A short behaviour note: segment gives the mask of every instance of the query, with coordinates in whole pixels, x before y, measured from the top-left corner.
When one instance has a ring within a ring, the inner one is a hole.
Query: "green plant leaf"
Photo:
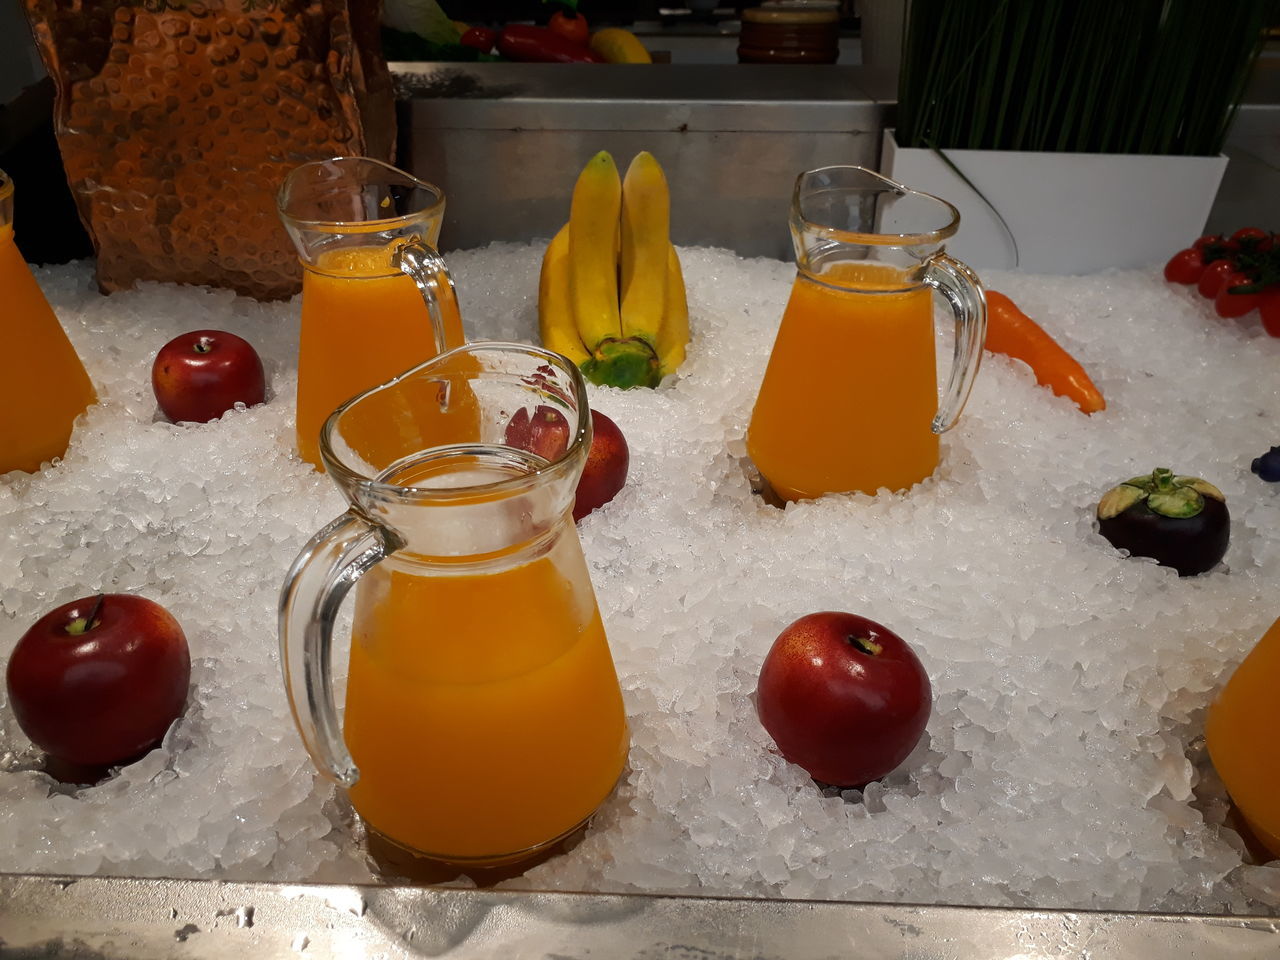
[[[1214,155],[1219,153],[1266,34],[1280,7],[1278,0],[1232,0],[1220,3],[1189,0],[914,0],[909,5],[900,66],[897,129],[900,144],[912,147]]]
[[[386,0],[383,12],[383,24],[393,29],[415,34],[432,43],[446,46],[459,43],[461,34],[457,27],[435,0]]]
[[[997,219],[1008,236],[1013,247],[1014,255],[1014,267],[1017,267],[1020,261],[1020,256],[1016,237],[1001,213],[979,188],[972,181],[942,150],[936,147],[930,146],[930,148],[948,168],[960,178],[982,201],[991,211]]]

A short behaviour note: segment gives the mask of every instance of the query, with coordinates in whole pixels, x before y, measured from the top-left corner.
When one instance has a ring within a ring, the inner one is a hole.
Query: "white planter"
[[[1061,275],[1090,273],[1111,267],[1138,268],[1162,262],[1201,234],[1227,164],[1226,156],[1201,157],[966,150],[946,150],[946,156],[990,202],[991,207],[931,149],[898,147],[892,130],[885,130],[881,172],[908,187],[946,199],[961,211],[959,233],[947,243],[947,252],[976,269],[1012,269]],[[998,210],[1009,228],[1004,227],[991,208]]]

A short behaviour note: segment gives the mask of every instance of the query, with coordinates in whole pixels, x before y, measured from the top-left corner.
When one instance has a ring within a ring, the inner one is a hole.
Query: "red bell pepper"
[[[498,37],[498,31],[492,28],[480,27],[471,27],[460,38],[461,44],[478,50],[483,53],[490,53]]]
[[[503,28],[497,40],[498,51],[505,57],[513,61],[528,62],[599,63],[605,62],[588,47],[576,44],[544,27],[518,24],[511,24]]]

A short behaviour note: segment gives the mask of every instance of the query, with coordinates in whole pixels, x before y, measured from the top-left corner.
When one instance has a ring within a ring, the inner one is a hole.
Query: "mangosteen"
[[[1230,518],[1222,491],[1201,478],[1176,476],[1168,468],[1158,468],[1149,475],[1132,478],[1109,490],[1097,504],[1099,531],[1117,548],[1127,550],[1130,555],[1153,558],[1160,564],[1176,569],[1180,576],[1196,575],[1212,568],[1223,558],[1228,547]]]
[[[1256,458],[1251,463],[1251,471],[1265,481],[1271,483],[1280,482],[1280,446],[1272,446],[1267,452]]]

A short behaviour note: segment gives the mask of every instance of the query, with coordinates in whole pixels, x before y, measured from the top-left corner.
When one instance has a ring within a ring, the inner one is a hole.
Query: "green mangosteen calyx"
[[[1176,476],[1167,468],[1158,468],[1149,475],[1132,478],[1109,490],[1098,503],[1097,514],[1100,520],[1112,519],[1144,500],[1153,513],[1172,519],[1193,518],[1203,511],[1206,496],[1225,503],[1225,497],[1217,487],[1200,478]]]

